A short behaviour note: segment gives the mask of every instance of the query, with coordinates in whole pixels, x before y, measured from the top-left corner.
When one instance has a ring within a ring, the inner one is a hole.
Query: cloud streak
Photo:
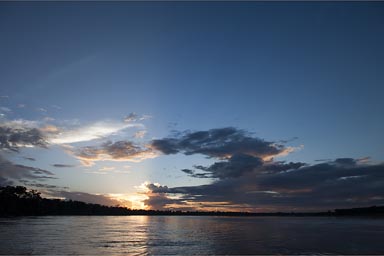
[[[155,158],[158,154],[151,149],[152,148],[147,148],[136,145],[132,142],[128,141],[120,141],[114,142],[108,141],[99,146],[92,146],[84,147],[74,150],[71,152],[76,158],[80,160],[83,165],[87,166],[91,166],[97,161],[122,161],[139,162],[145,159]]]
[[[57,132],[51,133],[47,135],[49,143],[54,144],[69,144],[90,141],[98,139],[104,139],[109,136],[116,134],[128,128],[136,127],[143,128],[143,125],[139,124],[126,123],[114,122],[97,122],[92,124],[72,129],[58,128]]]
[[[62,164],[52,164],[53,167],[62,168],[67,168],[76,167],[76,165]]]
[[[38,180],[53,179],[55,178],[53,173],[49,171],[42,169],[23,165],[15,164],[7,160],[0,156],[0,179],[2,183],[7,184],[11,184],[19,182],[23,180]]]

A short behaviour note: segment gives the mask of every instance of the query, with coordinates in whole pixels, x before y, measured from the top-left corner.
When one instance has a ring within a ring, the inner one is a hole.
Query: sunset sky
[[[248,211],[307,211],[384,204],[384,2],[172,2],[0,2],[0,185],[21,185],[41,191],[46,196],[136,208],[157,209]]]

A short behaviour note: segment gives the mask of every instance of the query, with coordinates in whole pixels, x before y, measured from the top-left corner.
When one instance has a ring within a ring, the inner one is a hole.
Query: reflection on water
[[[379,219],[315,217],[243,217],[181,216],[82,216],[54,217],[43,217],[5,218],[0,219],[0,254],[128,254],[132,255],[153,254],[324,254],[384,254],[384,247],[382,240],[384,233],[384,221]]]

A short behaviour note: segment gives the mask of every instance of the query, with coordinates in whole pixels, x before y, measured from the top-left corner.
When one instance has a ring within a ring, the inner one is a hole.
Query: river
[[[248,254],[384,254],[384,220],[371,218],[311,217],[225,217],[203,216],[45,216],[35,217],[0,218],[0,254],[23,254],[54,255],[66,254],[81,255],[85,254],[100,255],[128,254],[133,255],[159,254],[163,255],[178,254],[186,255],[191,254],[199,255]]]

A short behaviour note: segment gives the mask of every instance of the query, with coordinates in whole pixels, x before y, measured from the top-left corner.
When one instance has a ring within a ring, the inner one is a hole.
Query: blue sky
[[[187,195],[174,188],[205,185],[215,188],[224,182],[215,169],[207,169],[218,162],[231,164],[220,171],[237,169],[233,151],[222,156],[178,146],[175,154],[166,153],[167,148],[154,147],[153,140],[189,142],[194,132],[205,131],[212,137],[216,129],[234,128],[233,137],[222,137],[213,147],[226,147],[230,141],[243,149],[245,141],[263,140],[266,144],[283,146],[260,165],[248,166],[253,174],[268,166],[295,162],[306,163],[296,171],[307,174],[320,163],[334,167],[355,169],[381,166],[384,153],[383,120],[384,66],[384,4],[379,2],[98,2],[1,2],[0,7],[0,88],[1,123],[3,135],[1,156],[6,166],[24,165],[21,176],[3,170],[2,179],[6,183],[34,185],[49,184],[58,188],[45,188],[48,195],[65,197],[77,191],[113,200],[146,200],[147,207],[165,208],[198,204],[193,191]],[[309,205],[294,201],[296,206],[264,200],[237,203],[236,198],[226,201],[228,209],[274,209],[290,207],[325,208],[332,205]],[[36,129],[44,142],[44,147],[24,140],[20,132]],[[55,179],[26,178],[32,167],[51,172]],[[259,158],[265,157],[257,142],[251,151],[237,150],[236,153]],[[206,179],[180,170],[193,170],[193,166],[205,166]],[[382,190],[370,190],[370,198],[383,198],[383,183],[372,185]],[[339,166],[338,158],[355,160],[355,166]],[[207,195],[201,208],[208,209],[217,202]],[[149,185],[157,183],[171,190],[158,193]],[[87,163],[80,158],[85,151],[98,159]],[[251,184],[260,188],[269,177],[262,177]],[[18,143],[8,143],[15,132],[22,138]],[[233,184],[242,179],[241,175],[229,179]],[[365,197],[354,204],[372,203]],[[344,197],[337,205],[343,206],[348,199]],[[151,206],[151,199],[163,203]],[[124,147],[126,153],[112,151]],[[280,196],[284,192],[276,188]],[[368,156],[370,161],[361,161]]]

